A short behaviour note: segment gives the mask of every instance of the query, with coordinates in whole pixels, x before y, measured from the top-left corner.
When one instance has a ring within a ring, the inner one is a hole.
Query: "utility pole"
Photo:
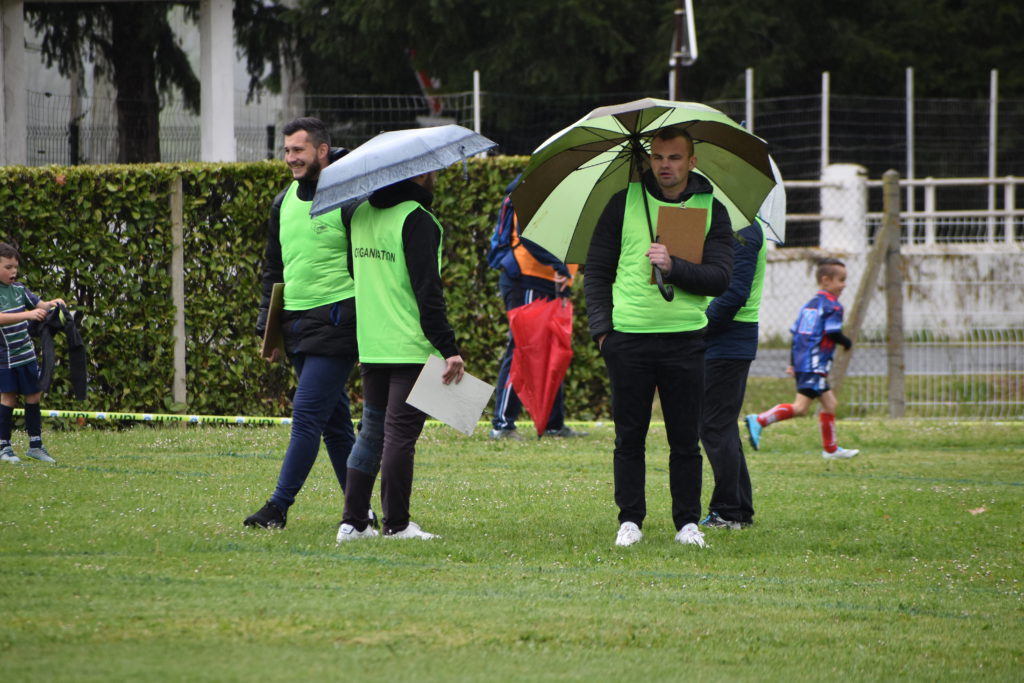
[[[698,54],[697,50],[696,35],[692,4],[692,0],[678,0],[678,6],[674,11],[674,27],[673,40],[669,64],[670,68],[669,77],[669,100],[676,100],[680,98],[682,93],[682,67],[691,65],[696,61]]]

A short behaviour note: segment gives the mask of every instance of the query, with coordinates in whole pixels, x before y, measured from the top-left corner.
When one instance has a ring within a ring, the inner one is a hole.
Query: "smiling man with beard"
[[[291,436],[274,493],[261,509],[244,520],[246,526],[284,529],[288,512],[311,469],[323,438],[340,487],[344,493],[346,478],[346,462],[354,440],[347,388],[348,378],[357,358],[354,286],[347,267],[348,237],[341,224],[340,209],[312,218],[309,213],[321,170],[348,150],[332,150],[326,126],[318,119],[303,116],[284,125],[284,156],[294,180],[275,200],[271,208],[262,278],[262,300],[256,333],[263,336],[273,284],[285,282],[281,322],[285,349],[299,379],[293,402]],[[277,349],[269,360],[277,360]]]

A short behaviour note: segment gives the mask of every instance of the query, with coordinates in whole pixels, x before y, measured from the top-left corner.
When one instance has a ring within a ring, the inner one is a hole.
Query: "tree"
[[[669,41],[655,38],[657,26],[673,17],[665,0],[535,0],[526,4],[488,0],[437,0],[413,2],[406,0],[360,0],[338,4],[329,0],[310,0],[299,5],[293,25],[299,33],[303,67],[308,74],[318,74],[310,83],[310,92],[335,94],[346,92],[417,92],[408,50],[414,50],[416,65],[441,79],[444,89],[465,90],[470,87],[473,69],[479,69],[489,90],[550,95],[635,91],[660,86],[664,76],[652,80],[647,68],[650,54],[663,64],[668,57]]]
[[[748,0],[697,1],[696,11],[701,58],[687,73],[695,97],[707,99],[732,98],[743,96],[743,70],[754,66],[759,97],[805,95],[819,90],[821,72],[830,71],[834,89],[851,95],[902,96],[905,68],[915,67],[915,93],[922,97],[987,97],[989,69],[1001,69],[1001,90],[1006,97],[1024,96],[1024,76],[1018,66],[1024,62],[1024,46],[1018,38],[1024,28],[1024,7],[995,0],[900,0],[864,0],[823,3],[818,0],[781,0],[771,3]]]
[[[488,90],[546,95],[654,91],[666,89],[675,0],[535,0],[530,3],[487,0],[355,0],[339,3],[328,0],[305,0],[285,18],[297,33],[296,49],[313,93],[413,92],[417,90],[407,51],[413,47],[418,65],[439,78],[447,89],[468,90],[473,69],[479,69]],[[759,96],[805,95],[819,90],[821,71],[829,70],[844,92],[866,95],[901,94],[905,67],[916,67],[919,95],[933,97],[971,97],[987,94],[987,74],[992,67],[1002,70],[1001,86],[1008,97],[1024,91],[1024,44],[1018,38],[1024,27],[1024,7],[999,0],[864,0],[823,3],[818,0],[778,0],[770,4],[754,0],[694,0],[700,59],[683,73],[685,99],[708,100],[743,96],[743,70],[755,67]]]
[[[160,96],[176,90],[181,92],[185,105],[194,112],[199,111],[200,91],[199,83],[167,20],[170,4],[131,2],[106,4],[40,4],[26,6],[30,26],[43,35],[42,56],[48,66],[56,65],[61,75],[68,76],[81,67],[85,56],[93,57],[100,72],[108,71],[115,88],[118,131],[118,161],[124,163],[159,161],[159,124]],[[195,22],[197,16],[196,7],[186,10],[186,16]]]

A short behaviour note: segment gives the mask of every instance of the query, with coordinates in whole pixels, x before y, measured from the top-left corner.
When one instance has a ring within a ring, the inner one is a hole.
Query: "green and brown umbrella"
[[[649,98],[595,109],[574,124],[552,136],[533,153],[512,198],[524,237],[536,242],[566,263],[584,263],[596,223],[611,196],[639,179],[648,158],[651,138],[663,127],[684,128],[694,140],[697,171],[712,181],[716,195],[730,210],[730,215],[747,219],[737,229],[750,223],[776,183],[766,143],[714,108],[699,103],[677,102]],[[653,242],[655,230],[649,225]]]

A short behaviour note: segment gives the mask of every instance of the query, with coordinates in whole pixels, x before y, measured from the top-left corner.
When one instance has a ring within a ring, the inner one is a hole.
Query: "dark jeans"
[[[752,522],[754,514],[751,483],[743,450],[738,423],[746,388],[751,360],[729,359],[712,359],[705,363],[704,403],[701,430],[701,440],[714,474],[715,484],[709,505],[709,512],[716,512],[726,520],[748,523]]]
[[[512,430],[516,428],[515,422],[520,413],[522,405],[514,389],[508,381],[515,344],[510,331],[507,346],[500,362],[497,383],[497,389],[492,424],[493,428],[501,430]],[[539,289],[523,286],[518,278],[510,278],[502,271],[499,284],[506,311],[519,307],[537,300],[549,300],[555,297],[554,284],[550,289]],[[564,426],[564,381],[558,389],[547,424],[547,429],[559,430]]]
[[[375,476],[372,454],[379,444],[379,466],[381,478],[381,496],[383,515],[383,530],[387,533],[399,532],[407,527],[410,519],[409,511],[414,469],[415,447],[427,415],[405,402],[423,366],[419,365],[385,365],[363,364],[360,369],[363,382],[365,411],[359,441],[352,451],[359,456],[350,463],[343,521],[363,530],[367,523]],[[382,433],[382,437],[375,444],[367,441]],[[374,420],[380,420],[383,416],[383,432]]]
[[[615,499],[620,511],[619,523],[630,521],[642,526],[646,513],[645,486],[645,444],[649,427],[655,390],[659,392],[669,446],[669,478],[673,521],[678,531],[686,524],[699,522],[702,464],[698,438],[704,382],[704,345],[702,332],[663,334],[636,334],[613,332],[604,339],[602,352],[609,374],[612,396],[612,409],[616,435],[614,454]]]
[[[347,387],[348,378],[355,361],[354,357],[295,354],[290,357],[298,378],[298,384],[293,400],[291,436],[284,458],[276,488],[271,499],[280,509],[285,510],[294,503],[297,494],[303,485],[319,452],[321,435],[326,446],[338,482],[343,492],[346,484],[346,462],[354,440],[354,433],[350,411]]]

